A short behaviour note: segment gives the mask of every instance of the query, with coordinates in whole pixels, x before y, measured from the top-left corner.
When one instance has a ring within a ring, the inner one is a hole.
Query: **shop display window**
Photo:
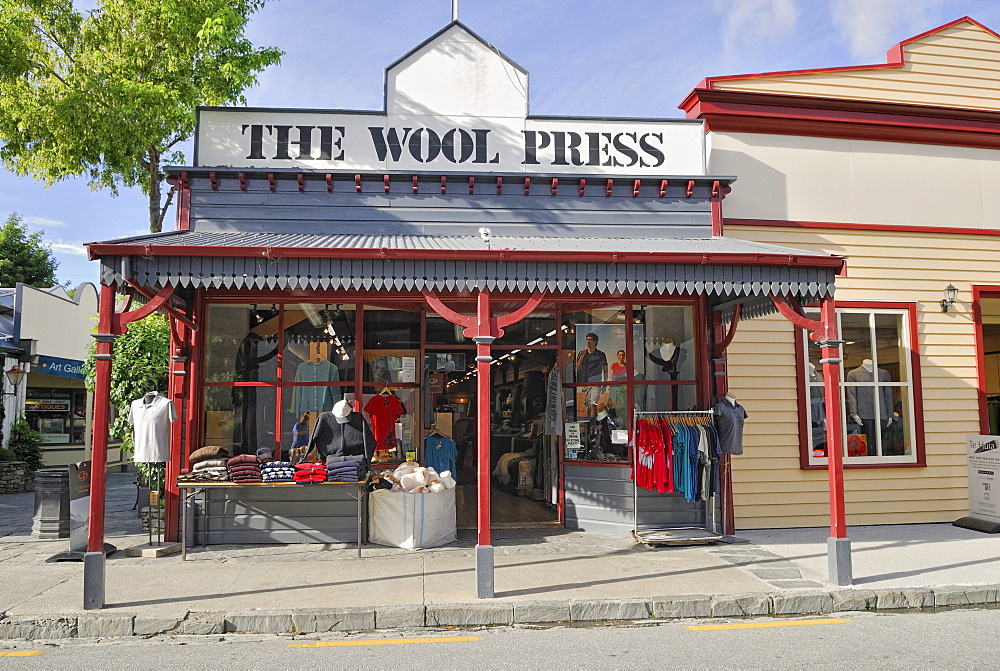
[[[426,341],[428,345],[469,345],[474,342],[470,339],[466,338],[464,334],[464,327],[455,324],[433,313],[426,314]],[[469,316],[474,316],[474,313],[460,313]]]
[[[366,306],[364,310],[364,354],[363,381],[386,385],[413,384],[420,382],[419,376],[423,362],[418,361],[420,356],[421,338],[420,331],[421,313]]]
[[[33,388],[27,388],[25,407],[25,417],[30,427],[41,434],[43,444],[55,445],[62,444],[83,444],[86,418],[86,392],[79,390],[55,388]]]
[[[638,369],[646,381],[694,381],[696,376],[697,349],[694,338],[693,309],[688,306],[637,306],[634,313],[637,333],[635,355]]]
[[[211,382],[244,382],[261,381],[272,382],[276,380],[278,336],[278,308],[273,306],[216,304],[208,306],[205,340],[205,380]]]
[[[423,436],[420,404],[418,400],[418,388],[394,388],[386,386],[381,389],[365,387],[361,405],[365,417],[368,421],[376,438],[376,449],[372,463],[393,463],[408,459],[418,459],[418,445]]]
[[[282,378],[284,382],[326,382],[333,383],[354,381],[356,366],[355,350],[356,346],[356,311],[354,305],[332,304],[299,304],[286,304],[283,316],[283,339]],[[298,411],[330,410],[332,403],[328,407],[321,405],[314,408],[302,408]],[[335,400],[339,400],[341,394],[337,391]]]
[[[841,369],[841,421],[845,438],[844,463],[848,466],[855,464],[911,464],[917,461],[914,421],[914,383],[916,358],[912,356],[908,309],[886,309],[859,307],[837,307],[839,333],[844,342]],[[802,336],[803,362],[801,393],[806,402],[802,403],[809,429],[803,447],[808,465],[825,465],[827,456],[825,392],[821,349],[817,343]]]
[[[276,388],[264,386],[206,386],[203,391],[204,445],[217,445],[226,447],[232,456],[243,454],[255,454],[259,447],[276,448],[275,430]]]
[[[494,345],[511,345],[542,346],[558,344],[555,313],[549,312],[532,313],[521,321],[504,328],[504,335],[493,342]],[[494,310],[494,316],[499,317],[507,314],[510,310],[505,308],[501,310]]]

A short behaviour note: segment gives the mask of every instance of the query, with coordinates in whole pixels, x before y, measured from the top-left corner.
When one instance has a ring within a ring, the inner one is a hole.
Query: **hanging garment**
[[[457,472],[457,446],[454,440],[446,436],[438,435],[429,435],[425,438],[424,447],[424,466],[433,468],[439,473],[446,471]]]
[[[299,417],[302,413],[318,412],[330,409],[342,396],[340,387],[332,386],[310,386],[306,387],[293,387],[289,411]],[[338,368],[330,362],[325,361],[305,361],[297,366],[295,376],[295,382],[336,382],[340,380]]]
[[[406,414],[406,409],[402,402],[394,393],[374,395],[366,404],[364,409],[372,418],[372,428],[376,444],[376,450],[395,450],[397,446],[395,431],[395,424],[398,418]]]
[[[737,402],[733,402],[723,399],[714,406],[715,427],[720,439],[720,446],[722,451],[733,455],[743,455],[743,438],[744,420],[749,417],[743,406]]]
[[[544,430],[545,435],[556,436],[562,435],[563,427],[563,416],[564,406],[562,398],[561,367],[557,365],[552,368],[549,374],[546,385],[546,406]]]
[[[176,408],[172,401],[154,392],[148,403],[146,397],[134,400],[130,405],[128,421],[133,428],[133,437],[135,449],[133,458],[135,462],[146,462],[163,463],[169,461],[170,424],[178,419]]]
[[[640,419],[637,425],[636,450],[636,458],[633,467],[632,476],[638,486],[651,491],[655,490],[661,494],[674,492],[671,461],[672,443],[669,434],[664,432],[660,423],[652,420]]]
[[[323,412],[318,416],[309,444],[316,449],[318,457],[325,461],[332,457],[342,457],[363,459],[366,464],[370,462],[375,449],[376,440],[371,429],[361,413],[353,412],[342,422],[331,412]]]

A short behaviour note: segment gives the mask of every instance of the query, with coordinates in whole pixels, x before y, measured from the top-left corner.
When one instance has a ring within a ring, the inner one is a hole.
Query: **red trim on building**
[[[757,219],[745,219],[727,218],[724,224],[728,226],[748,226],[771,227],[798,228],[832,230],[840,229],[845,230],[874,231],[923,234],[972,235],[1000,237],[1000,229],[985,229],[954,227],[944,227],[908,225],[874,224],[839,222],[823,222]]]
[[[962,146],[986,148],[1000,148],[1000,125],[996,111],[947,108],[931,106],[738,91],[695,89],[681,105],[688,117],[705,119],[709,130],[716,132],[738,132]]]
[[[978,410],[980,430],[981,435],[990,435],[988,411],[985,366],[985,343],[983,330],[982,299],[1000,299],[1000,286],[980,285],[971,285],[976,358]]]

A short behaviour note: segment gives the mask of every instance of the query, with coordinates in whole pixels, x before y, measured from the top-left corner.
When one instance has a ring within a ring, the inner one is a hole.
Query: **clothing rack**
[[[715,514],[715,492],[707,499],[705,513],[706,526],[658,527],[649,527],[640,529],[638,524],[639,510],[638,487],[635,476],[633,476],[633,538],[639,542],[652,545],[689,545],[714,543],[723,540],[723,534],[718,532]],[[693,410],[689,411],[638,411],[634,413],[635,423],[635,434],[631,443],[633,465],[638,463],[636,440],[638,433],[638,423],[640,419],[657,418],[679,418],[690,417],[696,419],[706,419],[710,421],[715,414],[715,410]]]

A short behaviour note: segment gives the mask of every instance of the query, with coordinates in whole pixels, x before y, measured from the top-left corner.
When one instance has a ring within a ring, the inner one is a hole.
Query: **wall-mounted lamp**
[[[26,375],[26,371],[23,370],[15,364],[10,369],[5,372],[6,377],[13,388],[13,392],[2,392],[6,395],[16,395],[21,383]]]
[[[950,306],[956,302],[958,293],[958,289],[950,283],[943,291],[945,297],[939,302],[943,313],[947,313]]]

